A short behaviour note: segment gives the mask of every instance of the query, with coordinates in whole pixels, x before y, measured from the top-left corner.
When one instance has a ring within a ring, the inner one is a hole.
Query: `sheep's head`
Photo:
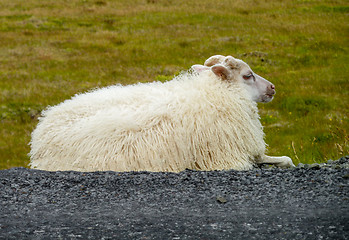
[[[198,72],[210,70],[217,76],[224,81],[235,82],[242,84],[247,90],[250,94],[253,101],[266,103],[270,102],[273,98],[275,94],[275,86],[270,82],[256,74],[255,74],[247,64],[241,60],[233,58],[232,56],[225,57],[221,55],[216,55],[211,57],[205,61],[205,65],[195,65],[191,68]]]

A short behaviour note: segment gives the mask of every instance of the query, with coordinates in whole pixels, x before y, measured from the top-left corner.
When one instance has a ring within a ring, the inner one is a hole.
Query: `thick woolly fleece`
[[[223,81],[208,70],[199,74],[195,73],[183,73],[172,80],[164,83],[158,82],[125,86],[117,85],[78,95],[56,106],[50,107],[43,112],[38,125],[32,134],[30,167],[45,170],[103,171],[107,170],[120,171],[165,171],[178,172],[186,169],[205,170],[216,170],[229,169],[244,170],[251,169],[256,161],[264,155],[265,149],[264,135],[260,122],[256,103],[252,101],[244,88],[237,83]]]

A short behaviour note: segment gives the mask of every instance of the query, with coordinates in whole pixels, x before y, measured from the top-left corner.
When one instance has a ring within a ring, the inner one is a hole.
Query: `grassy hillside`
[[[37,123],[37,118],[46,106],[57,104],[75,94],[90,89],[118,83],[128,84],[158,80],[164,81],[195,64],[204,62],[209,56],[217,54],[232,55],[245,61],[260,75],[276,84],[277,95],[273,102],[260,106],[261,120],[264,124],[269,155],[288,155],[298,162],[308,163],[319,162],[349,154],[349,141],[348,98],[349,94],[348,47],[348,23],[349,5],[347,1],[308,1],[304,0],[266,1],[242,0],[233,1],[189,0],[120,0],[116,1],[98,0],[47,0],[43,1],[1,0],[0,5],[0,169],[28,165],[28,158],[30,135]]]

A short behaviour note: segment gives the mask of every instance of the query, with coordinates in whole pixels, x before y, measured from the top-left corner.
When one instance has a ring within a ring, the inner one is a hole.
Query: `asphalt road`
[[[177,174],[171,173],[129,172],[130,173],[104,172],[85,173],[77,172],[50,172],[18,168],[0,171],[0,239],[349,239],[349,169],[335,167],[307,167],[288,169],[258,169],[250,171],[224,171],[202,172],[188,170]],[[349,163],[349,158],[343,160]]]

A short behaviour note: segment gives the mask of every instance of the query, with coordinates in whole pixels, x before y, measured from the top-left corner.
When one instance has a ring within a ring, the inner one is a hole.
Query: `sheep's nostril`
[[[274,90],[276,88],[274,87],[276,86],[272,85],[269,87]]]

